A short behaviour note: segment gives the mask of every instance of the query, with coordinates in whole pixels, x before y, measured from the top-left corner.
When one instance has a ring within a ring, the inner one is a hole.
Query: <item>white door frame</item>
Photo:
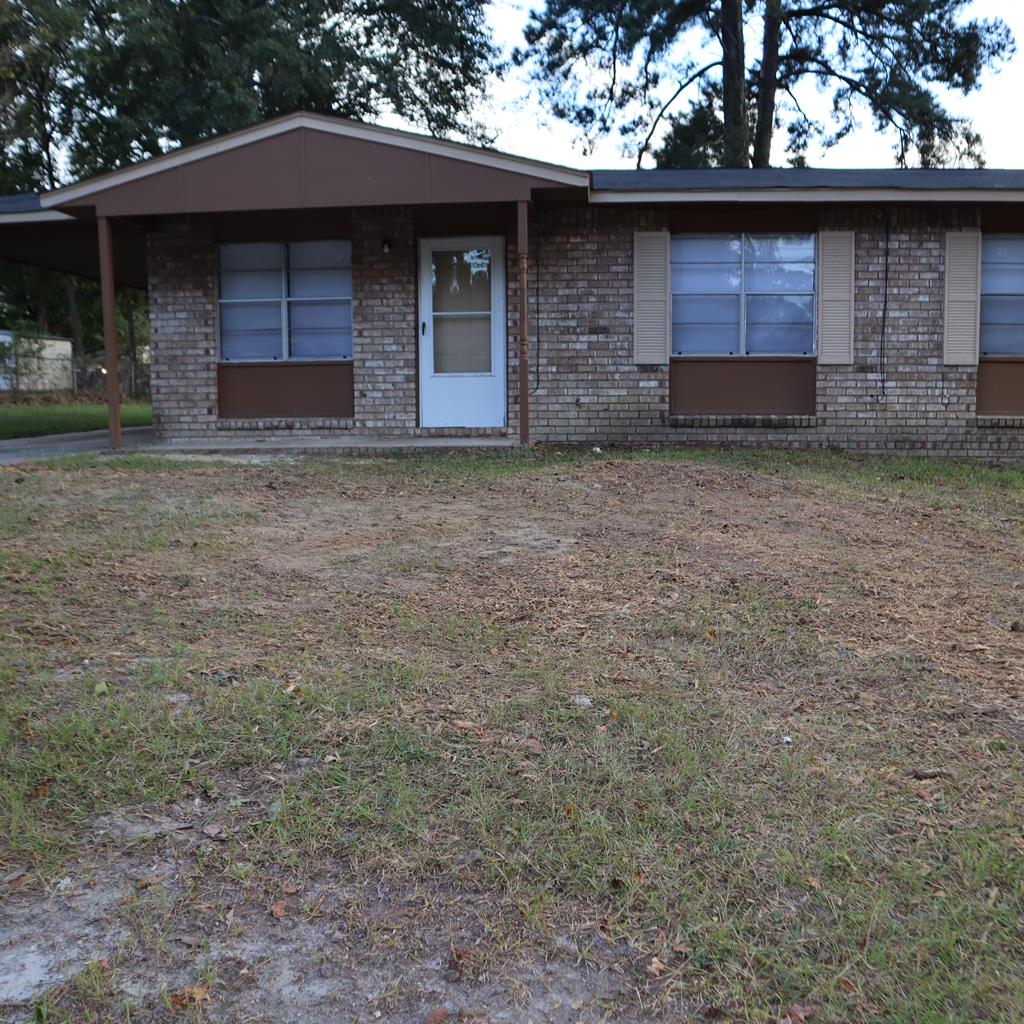
[[[419,423],[421,427],[481,428],[504,428],[507,424],[507,372],[508,352],[506,299],[505,239],[499,236],[436,236],[419,239],[418,283],[419,313],[417,328],[419,352]],[[491,250],[491,372],[435,374],[434,365],[431,252],[442,247],[453,249],[485,248]]]

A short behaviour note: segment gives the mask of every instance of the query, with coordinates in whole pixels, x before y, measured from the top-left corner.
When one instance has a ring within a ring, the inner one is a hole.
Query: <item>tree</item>
[[[705,160],[728,167],[769,167],[775,132],[784,128],[792,162],[801,162],[811,141],[830,148],[851,132],[866,112],[879,130],[894,135],[896,162],[904,167],[916,157],[923,167],[959,161],[982,164],[981,139],[967,120],[953,116],[941,103],[935,88],[941,85],[966,94],[977,88],[982,71],[1014,53],[1014,40],[1003,21],[964,18],[970,0],[569,0],[547,0],[543,11],[532,13],[525,32],[526,47],[513,55],[517,63],[529,66],[553,114],[574,124],[590,142],[617,129],[641,162],[666,121],[670,129],[658,158],[696,165]],[[806,114],[797,94],[804,82],[830,93],[832,111],[827,125]],[[756,39],[753,55],[747,59],[748,43]],[[689,92],[689,108],[678,110]]]
[[[87,99],[69,148],[72,167],[80,173],[93,173],[285,113],[302,110],[367,120],[391,111],[439,136],[458,134],[481,140],[486,132],[471,116],[495,57],[485,21],[485,0],[460,0],[442,5],[420,0],[95,0],[90,4],[78,66],[81,94]]]
[[[367,120],[393,112],[439,136],[458,134],[481,141],[487,133],[472,115],[496,56],[485,22],[485,0],[454,0],[441,6],[428,0],[4,0],[0,5],[0,194],[46,190],[278,115],[304,110]],[[98,330],[98,294],[93,285],[47,271],[0,265],[0,318],[70,335],[91,351],[102,346]]]

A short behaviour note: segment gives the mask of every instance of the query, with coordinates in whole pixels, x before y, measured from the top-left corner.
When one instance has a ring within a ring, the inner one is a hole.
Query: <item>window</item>
[[[980,355],[1024,355],[1024,236],[996,235],[983,235],[982,242],[980,337]]]
[[[221,360],[226,361],[309,360],[348,360],[352,358],[351,290],[351,243],[347,241],[317,241],[293,243],[224,244],[219,247],[219,299]]]
[[[813,355],[814,349],[815,267],[815,235],[743,235],[678,235],[671,239],[672,356]]]

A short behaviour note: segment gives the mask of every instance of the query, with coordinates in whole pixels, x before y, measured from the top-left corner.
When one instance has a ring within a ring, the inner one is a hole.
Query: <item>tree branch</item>
[[[669,107],[685,89],[705,75],[710,70],[721,65],[723,61],[719,60],[710,63],[701,68],[680,84],[673,94],[662,106],[655,117],[645,138],[638,151],[636,163],[637,170],[641,165],[642,157],[646,154],[657,126]]]

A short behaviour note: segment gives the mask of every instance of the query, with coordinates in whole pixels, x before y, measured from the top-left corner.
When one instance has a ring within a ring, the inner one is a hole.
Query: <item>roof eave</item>
[[[591,189],[590,202],[595,204],[730,203],[742,203],[911,202],[918,203],[979,202],[1024,203],[1024,189],[918,189],[898,188],[866,189],[826,187],[822,188],[784,188],[725,190],[625,190]]]

